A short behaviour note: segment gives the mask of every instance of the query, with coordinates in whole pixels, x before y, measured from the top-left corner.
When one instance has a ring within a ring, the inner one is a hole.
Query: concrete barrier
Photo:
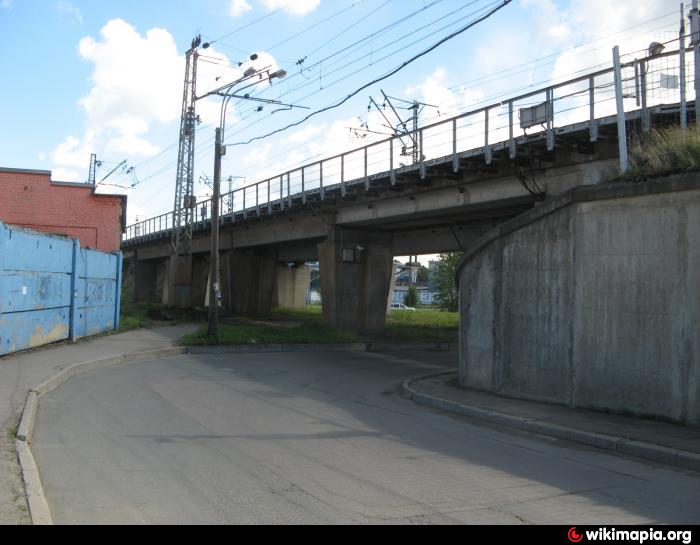
[[[464,386],[519,398],[670,420],[688,424],[700,424],[700,193],[700,173],[691,173],[642,183],[620,183],[575,189],[493,230],[466,254],[459,266],[460,298],[460,382]]]

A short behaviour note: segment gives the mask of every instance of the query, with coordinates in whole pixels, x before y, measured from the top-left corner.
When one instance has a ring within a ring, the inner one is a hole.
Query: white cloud
[[[320,0],[297,0],[290,5],[289,0],[262,0],[262,3],[267,10],[272,11],[280,8],[294,15],[305,15],[316,9],[320,4]]]
[[[51,178],[55,181],[76,182],[82,182],[86,181],[86,172],[81,175],[80,173],[74,170],[67,169],[59,167],[53,169]]]
[[[142,34],[123,19],[110,20],[101,30],[99,38],[85,37],[79,42],[79,55],[92,66],[92,89],[77,102],[85,113],[85,129],[83,135],[70,135],[56,147],[51,155],[55,166],[64,169],[69,168],[87,171],[90,154],[97,153],[99,159],[114,161],[125,159],[134,162],[157,154],[161,148],[150,140],[150,132],[154,125],[169,124],[173,126],[173,139],[177,139],[176,124],[180,116],[185,63],[184,55],[179,54],[173,36],[165,29],[153,28]],[[259,69],[269,66],[276,71],[278,63],[268,54],[261,54],[257,61],[239,66],[231,66],[227,57],[211,47],[200,51],[202,58],[198,64],[197,93],[201,95],[227,82],[239,79],[249,64]],[[197,112],[204,123],[218,123],[221,99],[214,97],[197,102]],[[230,123],[234,117],[232,111],[228,118]],[[264,80],[257,84],[268,85]]]
[[[230,5],[229,12],[230,16],[235,17],[239,17],[252,10],[252,6],[245,0],[232,0]]]
[[[80,10],[76,6],[71,3],[67,1],[62,0],[57,4],[57,8],[59,11],[68,15],[73,19],[73,21],[81,25],[83,24],[83,16]]]
[[[440,116],[452,115],[466,110],[475,103],[483,99],[483,93],[478,90],[472,90],[462,86],[455,89],[448,87],[447,72],[444,68],[438,68],[434,73],[426,77],[423,82],[417,85],[408,87],[405,92],[405,96],[436,106]],[[438,114],[433,108],[428,115],[433,117]]]
[[[5,9],[12,9],[13,4],[13,0],[0,0],[0,8]]]

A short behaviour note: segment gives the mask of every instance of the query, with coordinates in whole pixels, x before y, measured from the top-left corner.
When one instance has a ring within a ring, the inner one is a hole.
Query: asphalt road
[[[444,355],[420,354],[308,353],[181,357],[101,371],[77,377],[42,399],[33,444],[49,504],[56,523],[556,523],[561,524],[700,523],[700,475],[559,442],[485,426],[424,409],[397,395],[400,382],[451,362]]]

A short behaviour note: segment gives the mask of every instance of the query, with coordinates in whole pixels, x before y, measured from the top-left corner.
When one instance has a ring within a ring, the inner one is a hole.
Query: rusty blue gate
[[[81,248],[78,240],[40,233],[0,223],[0,355],[68,339],[74,341],[80,338],[119,329],[119,320],[122,253],[109,254]]]

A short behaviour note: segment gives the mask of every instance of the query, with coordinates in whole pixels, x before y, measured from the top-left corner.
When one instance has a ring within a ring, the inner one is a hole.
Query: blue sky
[[[92,151],[104,162],[100,175],[124,159],[134,168],[135,178],[119,171],[107,181],[129,189],[129,221],[172,209],[185,51],[197,32],[207,41],[224,37],[203,53],[213,62],[200,63],[200,91],[240,74],[236,63],[259,51],[263,60],[289,71],[288,78],[254,90],[259,96],[287,101],[315,110],[328,105],[394,67],[497,3],[491,0],[460,1],[452,0],[139,0],[0,0],[0,25],[4,46],[0,93],[4,122],[0,166],[53,170],[55,180],[85,181]],[[383,130],[377,112],[367,114],[368,96],[380,97],[380,88],[398,98],[417,99],[440,106],[440,116],[456,113],[484,100],[552,80],[559,80],[581,69],[609,62],[611,45],[619,43],[624,51],[642,50],[651,39],[671,38],[678,28],[677,4],[666,0],[515,0],[497,14],[339,107],[284,133],[249,145],[230,147],[223,166],[223,176],[246,176],[246,184],[310,158],[333,154],[362,143],[349,129],[368,122],[371,129]],[[303,110],[272,113],[271,107],[255,113],[252,103],[240,102],[228,115],[226,141],[232,145],[296,121],[308,113]],[[199,110],[204,122],[197,134],[196,176],[211,175],[213,126],[218,106],[213,101]],[[341,54],[337,52],[374,32],[378,35]],[[437,109],[427,108],[423,114],[425,122],[438,119]],[[195,193],[204,198],[209,188],[199,183]],[[117,192],[128,190],[105,185],[102,191]],[[305,71],[296,62],[304,58]]]

